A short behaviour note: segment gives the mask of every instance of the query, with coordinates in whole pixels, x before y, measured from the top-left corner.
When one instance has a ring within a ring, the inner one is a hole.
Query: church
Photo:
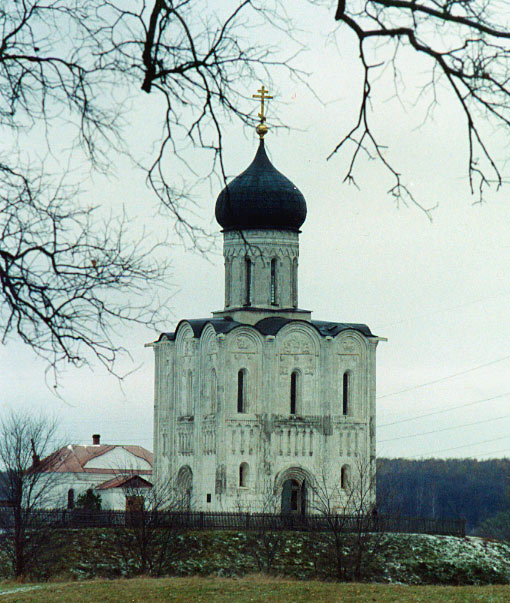
[[[367,325],[313,320],[310,311],[299,308],[298,293],[299,235],[307,214],[306,199],[294,184],[274,167],[267,156],[264,137],[268,129],[264,109],[267,91],[263,86],[256,97],[261,100],[258,149],[250,166],[226,186],[216,199],[215,218],[222,230],[225,274],[224,307],[207,318],[181,319],[174,332],[165,332],[152,344],[155,354],[154,480],[176,479],[186,498],[188,508],[198,511],[277,511],[300,513],[313,512],[313,485],[320,476],[332,491],[347,492],[356,465],[360,460],[373,467],[375,459],[376,346],[383,339],[373,335]],[[278,509],[268,509],[267,500],[274,500]]]

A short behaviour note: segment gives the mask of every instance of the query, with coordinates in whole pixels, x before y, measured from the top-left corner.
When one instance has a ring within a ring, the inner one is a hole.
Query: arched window
[[[241,463],[241,464],[239,468],[239,487],[248,487],[249,469],[249,467],[247,463]]]
[[[190,369],[187,376],[187,396],[186,400],[187,404],[186,413],[190,417],[193,413],[193,375]]]
[[[291,284],[292,306],[297,308],[298,302],[298,261],[295,257],[292,262],[291,273]]]
[[[272,258],[270,268],[271,272],[270,291],[271,305],[277,305],[277,262],[276,258]]]
[[[227,307],[231,305],[231,289],[232,273],[231,275],[232,269],[232,259],[226,259],[225,264],[225,306]]]
[[[290,414],[292,415],[296,414],[298,405],[299,392],[300,380],[300,375],[298,371],[293,371],[291,375],[290,392]]]
[[[343,385],[342,408],[342,413],[344,416],[348,415],[350,411],[351,381],[351,375],[349,371],[346,371],[343,375]]]
[[[73,490],[72,488],[68,490],[67,499],[67,508],[69,509],[73,509],[74,507],[75,501],[74,503],[75,495],[74,488]]]
[[[350,476],[350,469],[348,465],[344,465],[341,469],[341,488],[346,490],[349,486]]]
[[[215,369],[214,368],[211,370],[210,391],[210,409],[211,413],[216,412],[217,408],[217,378]]]
[[[247,373],[246,369],[241,369],[238,373],[237,401],[237,412],[242,413],[247,412],[247,398],[246,394],[247,388]]]
[[[252,263],[250,259],[246,257],[245,260],[245,305],[251,305],[251,299],[252,293],[251,289],[252,285]]]

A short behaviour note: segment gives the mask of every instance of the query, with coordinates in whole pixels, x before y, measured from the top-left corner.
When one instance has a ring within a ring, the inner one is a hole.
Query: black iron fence
[[[394,517],[375,515],[339,515],[335,516],[223,512],[151,511],[146,510],[128,511],[104,510],[58,510],[41,510],[32,514],[31,523],[50,525],[63,528],[111,528],[148,523],[154,527],[184,530],[219,529],[240,531],[249,530],[281,530],[326,532],[331,531],[333,524],[335,530],[342,532],[412,533],[465,536],[465,519],[437,519]],[[0,509],[0,525],[5,526],[14,521],[12,509]]]

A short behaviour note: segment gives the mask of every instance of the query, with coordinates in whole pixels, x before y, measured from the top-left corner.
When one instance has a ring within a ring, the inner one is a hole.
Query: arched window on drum
[[[292,262],[291,273],[291,302],[293,307],[297,307],[298,303],[298,261],[295,257]]]
[[[270,266],[270,293],[271,305],[277,305],[277,258],[272,258]]]
[[[250,306],[252,302],[252,262],[250,258],[246,257],[245,260],[245,297],[244,306]]]

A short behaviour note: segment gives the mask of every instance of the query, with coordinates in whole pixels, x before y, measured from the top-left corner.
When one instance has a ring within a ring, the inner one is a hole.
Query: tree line
[[[473,459],[429,459],[419,460],[379,458],[378,462],[377,475],[377,496],[378,512],[385,514],[398,514],[405,516],[440,518],[465,518],[468,533],[475,533],[483,522],[498,513],[510,510],[510,459],[477,460]]]

